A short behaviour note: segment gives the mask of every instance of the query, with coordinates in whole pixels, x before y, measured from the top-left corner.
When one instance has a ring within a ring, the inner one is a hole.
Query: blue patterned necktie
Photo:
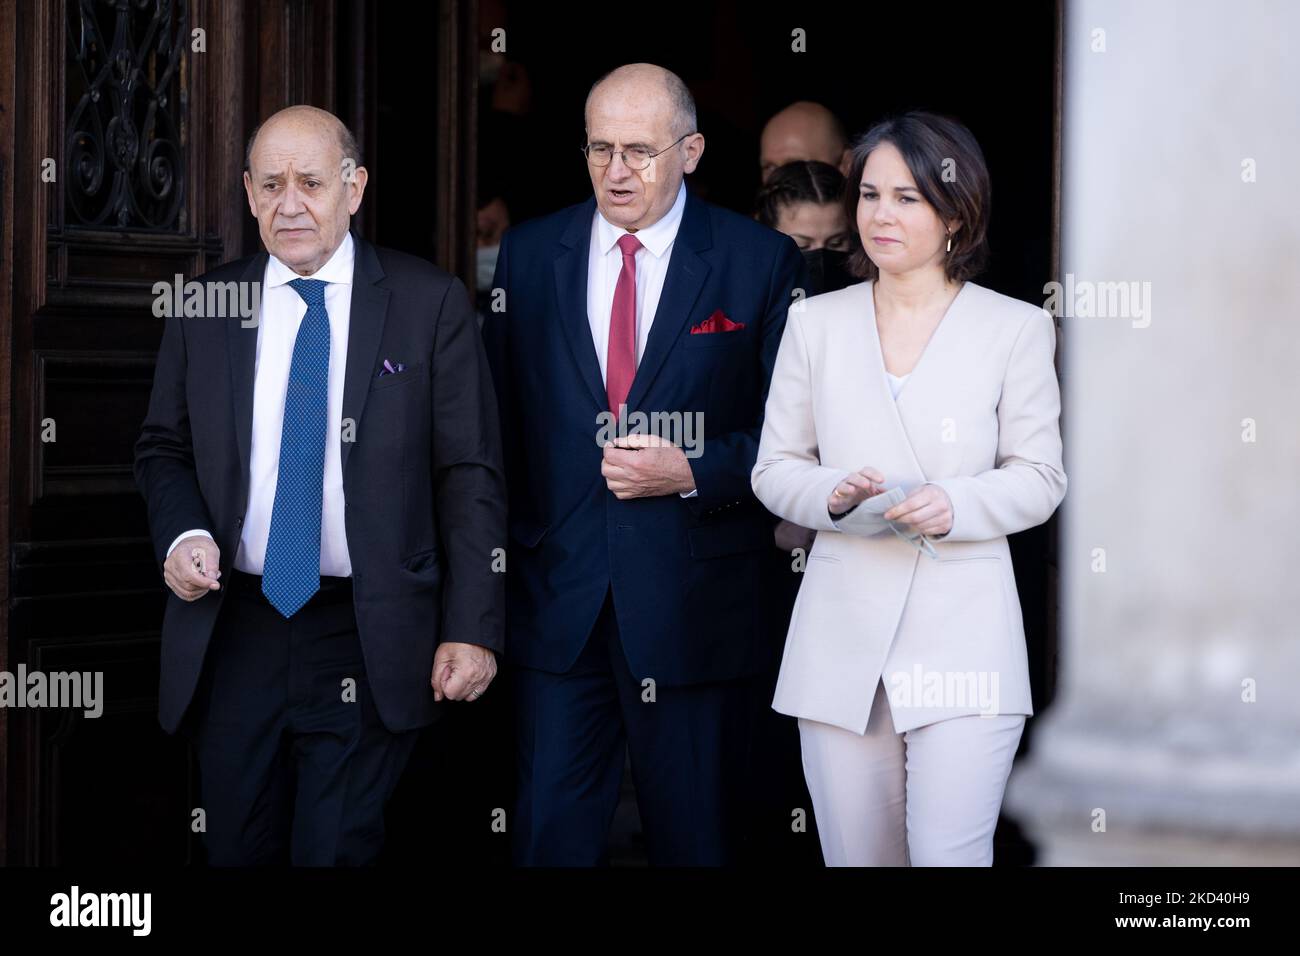
[[[276,489],[263,571],[262,589],[269,602],[286,618],[290,618],[319,590],[325,441],[327,432],[330,325],[325,303],[325,281],[299,278],[288,283],[308,305],[296,337],[286,393]]]

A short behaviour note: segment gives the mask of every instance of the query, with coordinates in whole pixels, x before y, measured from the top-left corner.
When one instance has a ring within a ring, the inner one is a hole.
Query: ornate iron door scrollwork
[[[67,0],[68,60],[65,141],[65,225],[71,227],[183,232],[187,229],[184,203],[187,129],[188,0]]]

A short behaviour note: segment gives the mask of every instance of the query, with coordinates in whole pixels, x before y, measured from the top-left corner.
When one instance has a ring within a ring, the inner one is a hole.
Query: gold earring
[[[948,233],[948,237],[946,247],[946,252],[951,253],[952,244],[951,241],[951,233],[949,229]]]

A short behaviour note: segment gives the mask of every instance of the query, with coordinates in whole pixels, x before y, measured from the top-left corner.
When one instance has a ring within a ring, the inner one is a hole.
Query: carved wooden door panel
[[[166,737],[157,725],[158,635],[164,598],[131,468],[133,447],[146,408],[162,321],[152,313],[154,283],[192,277],[252,247],[256,239],[239,186],[245,140],[259,115],[296,101],[334,107],[338,3],[297,0],[1,0],[0,5],[0,238],[0,286],[5,289],[0,329],[0,445],[5,449],[7,480],[0,482],[0,542],[7,567],[0,579],[6,610],[0,629],[0,673],[85,675],[97,708],[62,706],[0,706],[0,860],[27,865],[122,861],[182,863],[192,856],[192,767],[184,740]]]

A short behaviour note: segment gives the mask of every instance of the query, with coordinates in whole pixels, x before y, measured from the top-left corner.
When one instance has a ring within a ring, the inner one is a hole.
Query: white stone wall
[[[1064,53],[1062,271],[1074,293],[1060,319],[1067,491],[1062,514],[1062,650],[1058,699],[1038,720],[1031,754],[1012,773],[1005,810],[1028,827],[1048,863],[1300,863],[1300,51],[1300,4],[1283,0],[1067,0]],[[1126,314],[1088,316],[1087,293],[1103,282],[1137,283]]]

